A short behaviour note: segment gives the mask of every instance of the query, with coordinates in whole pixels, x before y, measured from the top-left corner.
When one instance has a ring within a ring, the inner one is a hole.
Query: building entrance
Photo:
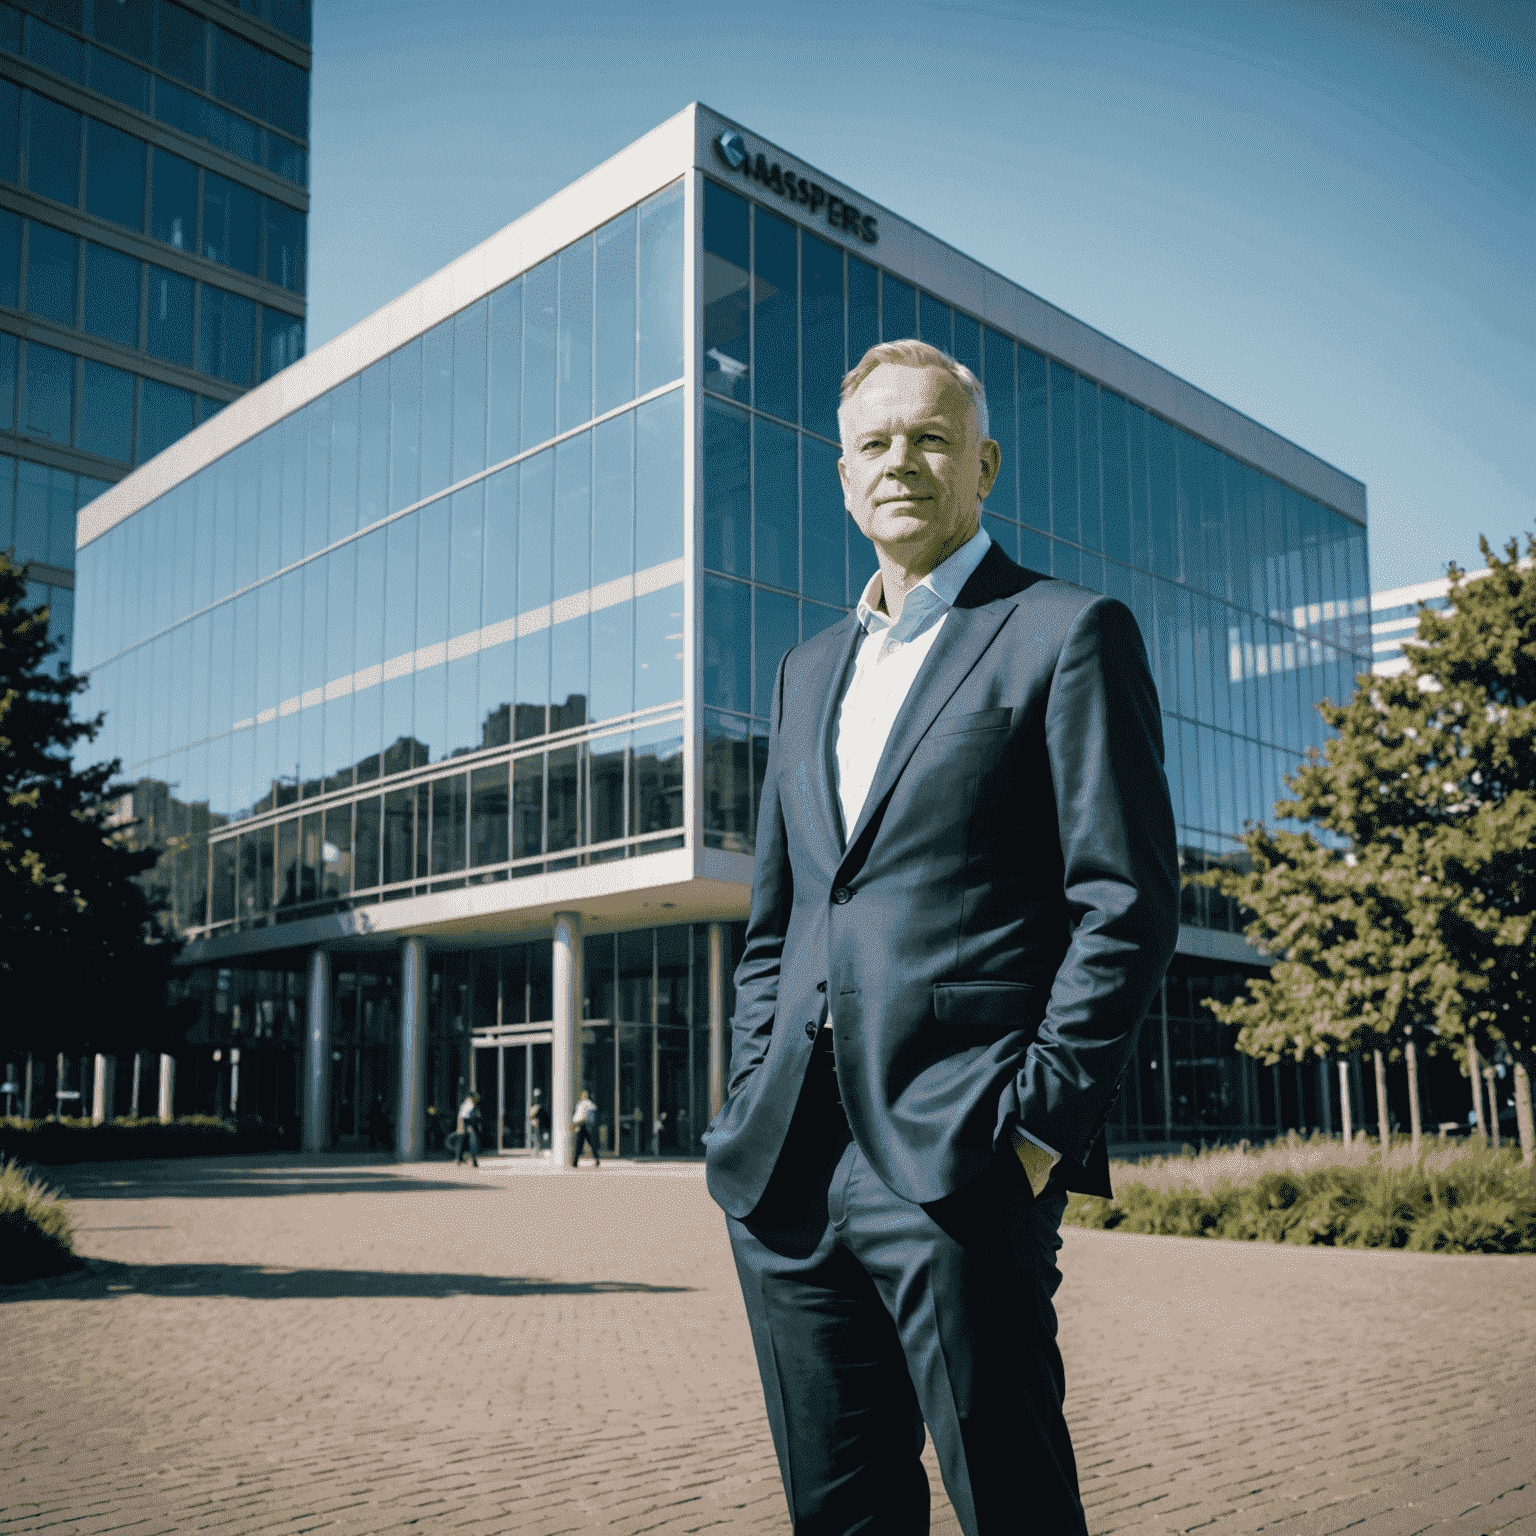
[[[657,1156],[691,1152],[689,1079],[690,1067],[690,1036],[688,1028],[619,1020],[587,1019],[581,1025],[581,1066],[577,1088],[586,1090],[597,1105],[595,1134],[600,1156]]]
[[[535,1105],[547,1106],[551,1098],[552,1064],[552,1034],[550,1025],[497,1027],[475,1032],[471,1086],[480,1093],[483,1133],[487,1151],[535,1153],[549,1149],[552,1125],[545,1114],[541,1131],[535,1127]]]

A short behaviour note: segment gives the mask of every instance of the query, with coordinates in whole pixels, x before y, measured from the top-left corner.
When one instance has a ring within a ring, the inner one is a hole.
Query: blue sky
[[[1309,0],[1059,4],[991,0],[777,5],[665,0],[652,3],[317,0],[315,28],[309,338],[313,350],[697,98],[1363,480],[1369,488],[1373,585],[1383,589],[1440,574],[1448,560],[1479,567],[1478,533],[1499,542],[1536,526],[1536,6],[1527,1]]]

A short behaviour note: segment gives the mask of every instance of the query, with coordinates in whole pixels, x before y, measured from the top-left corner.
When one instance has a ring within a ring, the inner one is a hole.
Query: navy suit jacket
[[[818,1029],[831,1012],[839,1090],[853,1137],[880,1178],[900,1197],[924,1204],[947,1196],[984,1171],[1018,1125],[1064,1156],[1054,1175],[1059,1187],[1110,1194],[1103,1128],[1143,1017],[1175,948],[1178,920],[1177,856],[1156,693],[1136,619],[1122,603],[1023,569],[993,546],[960,593],[897,716],[857,823],[844,838],[834,780],[834,726],[862,630],[854,615],[789,651],[779,668],[757,834],[751,915],[738,971],[727,1098],[706,1134],[708,1186],[719,1205],[739,1219],[752,1213],[780,1159]]]

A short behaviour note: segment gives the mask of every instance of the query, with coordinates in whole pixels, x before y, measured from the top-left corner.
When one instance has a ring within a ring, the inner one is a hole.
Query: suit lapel
[[[858,641],[864,633],[855,614],[828,633],[827,667],[820,693],[820,704],[814,726],[802,743],[803,757],[800,772],[804,775],[818,832],[829,852],[828,867],[835,867],[842,855],[844,831],[836,791],[834,747],[837,710],[851,674]]]
[[[857,822],[848,835],[844,852],[856,845],[894,787],[916,747],[929,730],[937,716],[979,660],[1013,610],[1019,593],[1043,578],[1018,566],[994,544],[965,584],[918,673],[894,723]],[[828,761],[831,766],[832,725],[828,724]]]
[[[957,604],[946,616],[932,649],[924,660],[893,725],[857,823],[847,838],[846,849],[857,845],[876,812],[895,785],[912,754],[948,700],[977,663],[1015,606],[1009,601],[1000,601],[968,609]]]

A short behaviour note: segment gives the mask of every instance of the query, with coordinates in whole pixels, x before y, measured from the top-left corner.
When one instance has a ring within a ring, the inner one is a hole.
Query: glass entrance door
[[[617,1028],[616,1093],[617,1126],[615,1151],[618,1156],[638,1156],[649,1150],[651,1085],[650,1025],[620,1022]]]
[[[503,1113],[498,1125],[497,1151],[526,1151],[527,1145],[528,1078],[527,1061],[529,1047],[524,1044],[502,1047],[501,1056],[503,1080],[502,1099]]]
[[[477,1045],[474,1049],[473,1087],[480,1095],[482,1150],[489,1150],[493,1144],[497,1152],[501,1151],[501,1128],[503,1113],[503,1075],[502,1066],[503,1048],[498,1045]],[[456,1125],[451,1124],[444,1127],[445,1133],[456,1129]],[[456,1120],[458,1110],[456,1105],[452,1116]]]
[[[552,1145],[553,1122],[549,1112],[552,1099],[552,1043],[548,1036],[542,1040],[530,1042],[526,1049],[526,1081],[528,1085],[528,1094],[525,1124],[528,1128],[526,1144],[530,1153],[547,1153]],[[531,1116],[535,1105],[544,1106],[544,1112],[538,1121],[539,1129],[536,1137],[533,1130]]]
[[[691,1148],[689,1117],[689,1033],[687,1028],[621,1021],[617,1026],[614,1071],[617,1116],[616,1149],[619,1156],[659,1156]]]
[[[487,1151],[493,1143],[497,1152],[534,1152],[549,1148],[553,1125],[546,1112],[541,1118],[542,1136],[536,1130],[535,1105],[547,1107],[550,1102],[552,1070],[552,1043],[548,1032],[522,1033],[490,1030],[477,1034],[474,1043],[474,1088],[481,1094],[482,1134]]]

